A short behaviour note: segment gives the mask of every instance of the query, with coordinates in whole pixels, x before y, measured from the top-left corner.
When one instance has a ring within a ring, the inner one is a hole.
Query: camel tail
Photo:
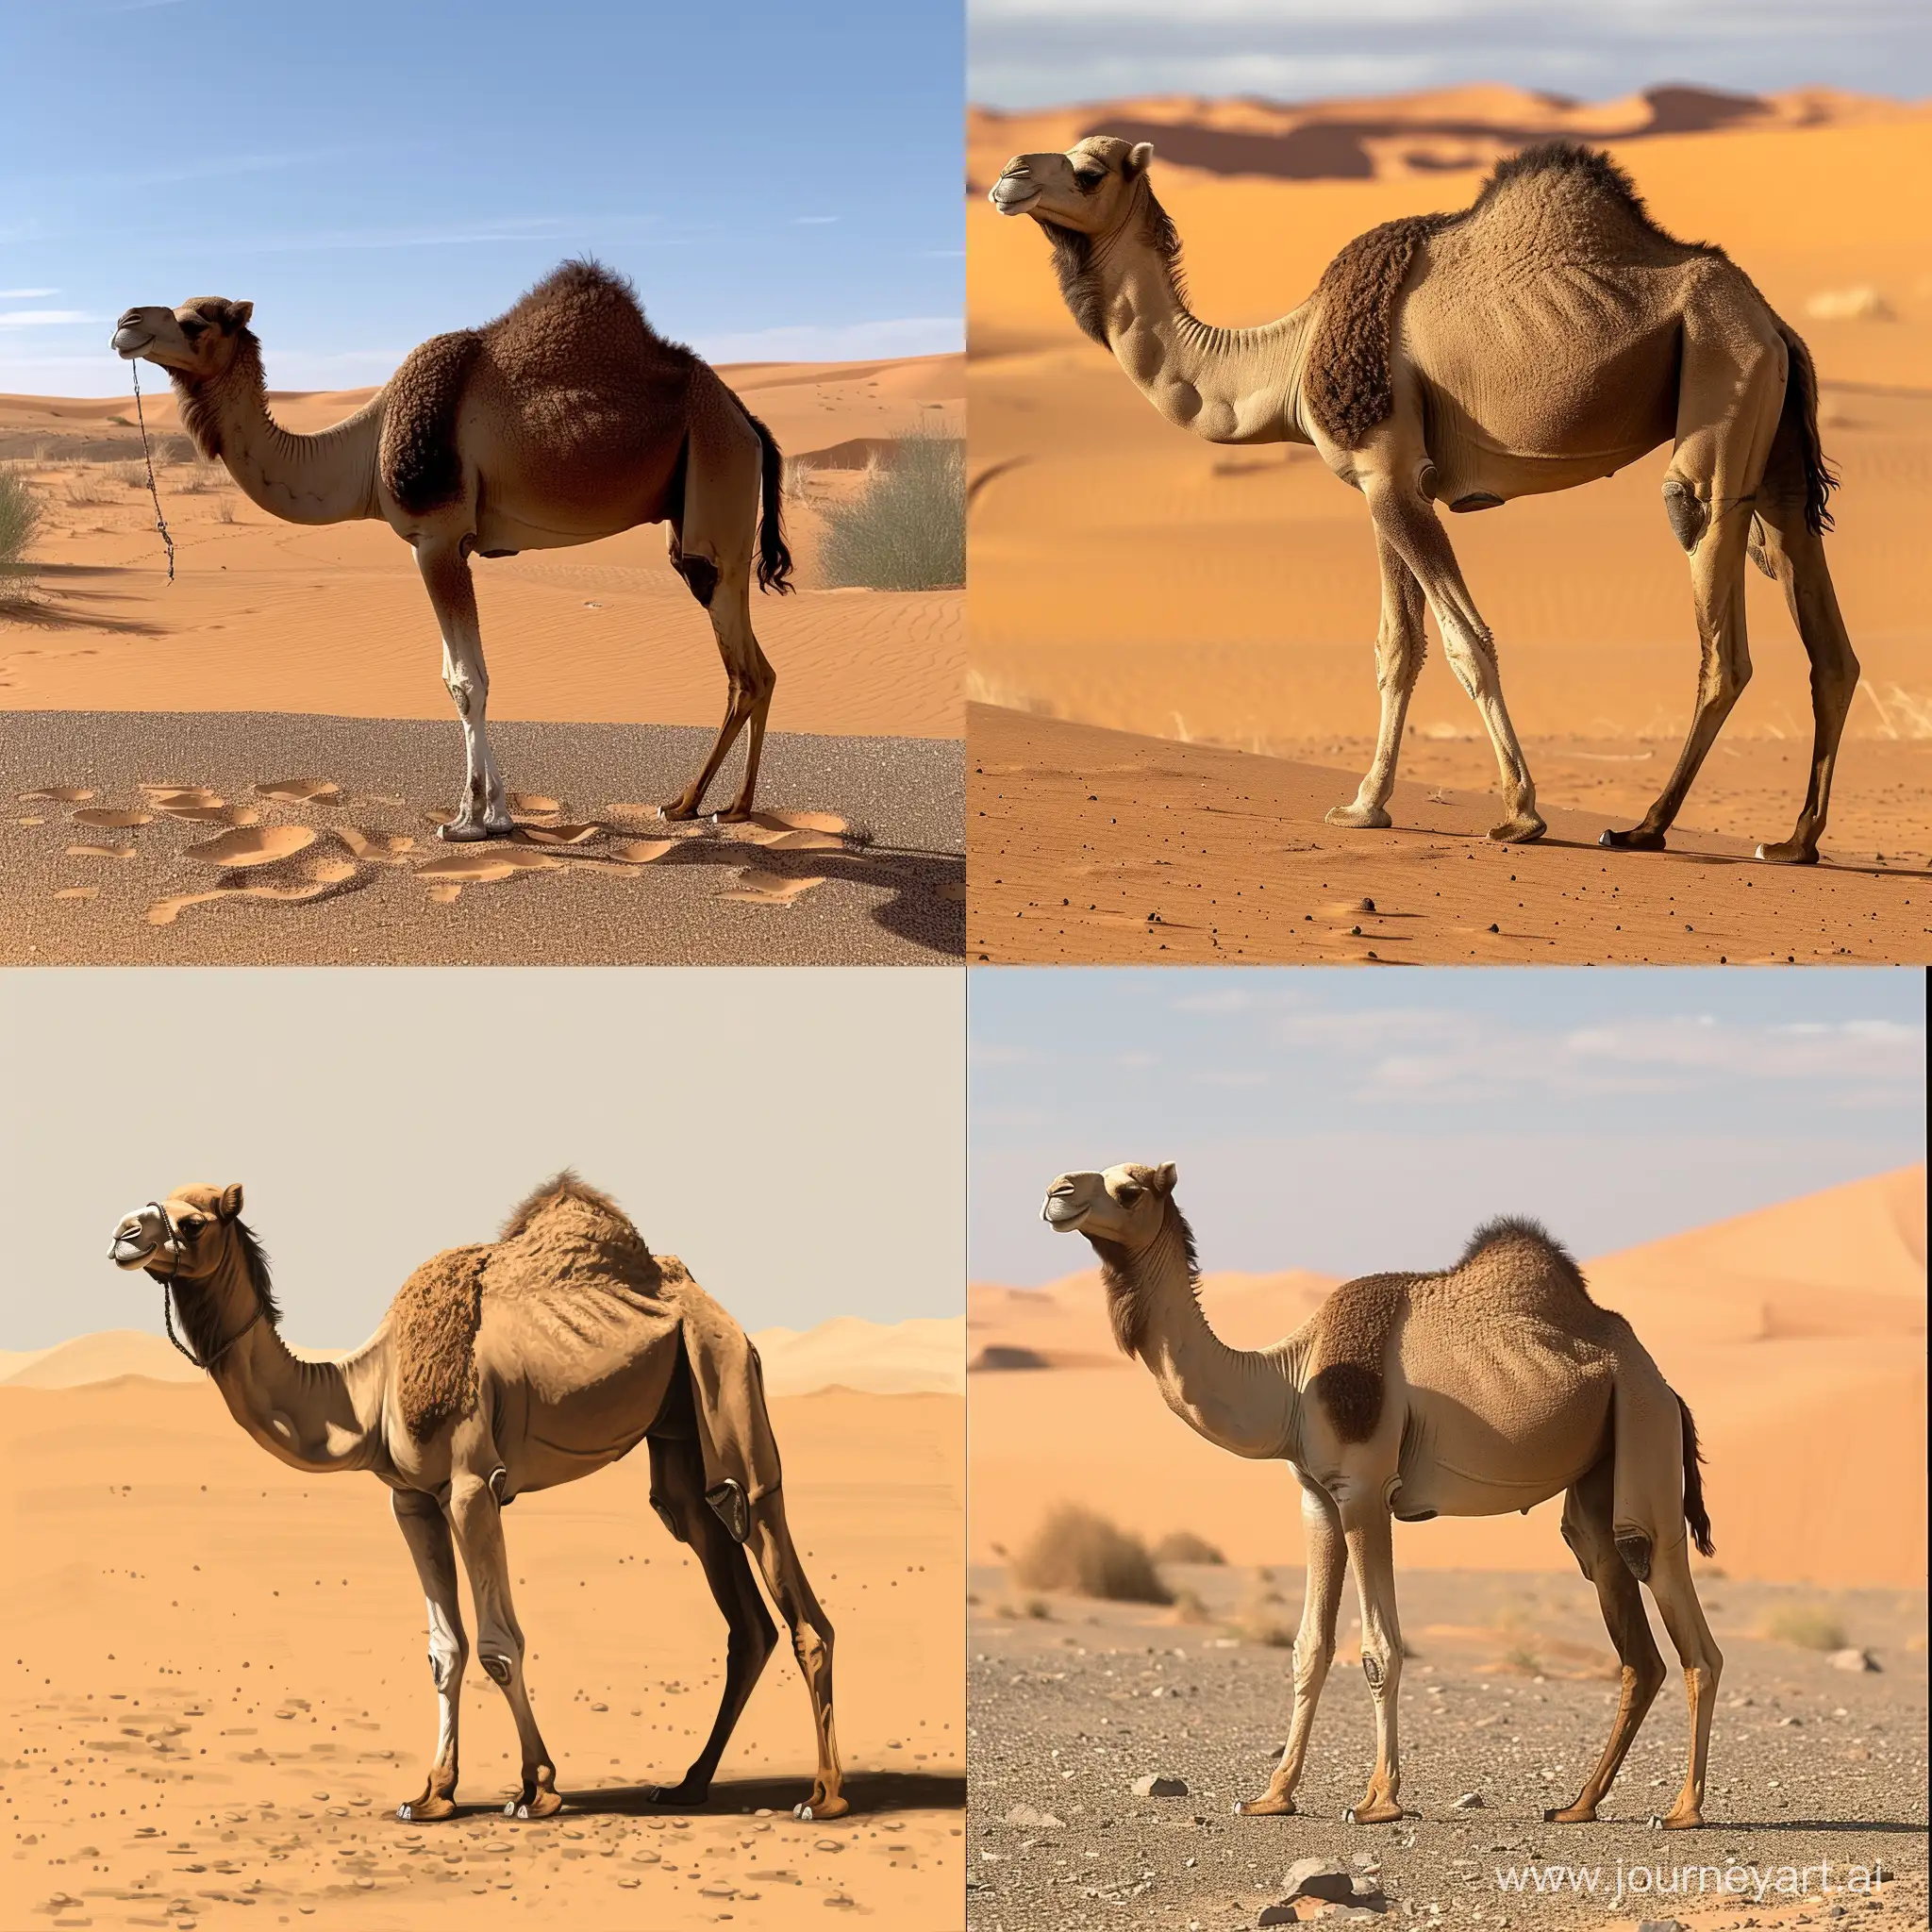
[[[1833,529],[1834,521],[1828,507],[1828,493],[1839,486],[1839,477],[1823,452],[1818,422],[1818,385],[1813,362],[1804,340],[1780,320],[1776,325],[1788,350],[1789,373],[1783,406],[1784,425],[1797,441],[1805,475],[1805,514],[1807,525],[1815,536]]]
[[[1693,1417],[1687,1404],[1677,1397],[1681,1419],[1684,1472],[1684,1512],[1693,1543],[1699,1553],[1707,1557],[1714,1554],[1711,1526],[1704,1499],[1700,1466],[1703,1459]]]
[[[782,452],[767,426],[747,409],[743,409],[747,420],[758,438],[761,449],[762,504],[758,534],[758,558],[756,574],[760,590],[785,594],[794,587],[790,582],[794,564],[782,532]]]

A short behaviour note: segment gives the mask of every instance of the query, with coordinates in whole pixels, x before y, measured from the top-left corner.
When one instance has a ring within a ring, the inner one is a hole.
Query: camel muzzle
[[[989,199],[998,211],[1005,215],[1020,215],[1041,198],[1041,190],[1023,172],[1003,174],[989,193]]]

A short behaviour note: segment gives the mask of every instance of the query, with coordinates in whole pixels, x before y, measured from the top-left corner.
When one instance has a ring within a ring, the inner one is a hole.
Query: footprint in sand
[[[48,823],[44,817],[18,817],[14,823],[23,827],[34,827],[42,825]]]
[[[625,865],[639,865],[652,863],[662,858],[681,841],[675,839],[646,841],[625,841],[611,846],[608,857]]]
[[[205,842],[186,848],[184,858],[225,868],[247,868],[284,859],[309,847],[318,836],[314,829],[300,824],[262,827],[239,827]]]
[[[790,877],[756,870],[743,870],[738,875],[739,883],[718,894],[721,899],[731,902],[762,905],[789,905],[812,889],[825,882],[823,877]]]
[[[284,803],[332,803],[341,800],[341,788],[332,781],[315,778],[292,778],[275,781],[264,781],[252,787],[256,795]]]
[[[574,845],[582,843],[602,834],[605,828],[597,824],[542,826],[531,824],[519,825],[509,836],[513,841],[542,845]]]
[[[135,858],[138,855],[135,847],[89,844],[74,844],[66,847],[66,856],[77,858],[126,860]]]
[[[785,812],[757,812],[753,816],[750,824],[760,828],[780,833],[791,831],[808,831],[828,834],[842,835],[849,830],[849,822],[836,814],[820,811],[789,811]]]
[[[844,841],[835,834],[812,829],[775,830],[754,824],[743,831],[742,840],[768,849],[789,851],[844,850]]]
[[[541,816],[557,813],[562,809],[560,800],[542,794],[519,792],[508,793],[508,803],[511,810]]]
[[[93,808],[75,810],[71,815],[73,822],[101,828],[132,828],[152,823],[153,813],[139,810]]]
[[[226,825],[255,825],[260,822],[261,813],[252,808],[222,804],[211,806],[178,806],[162,804],[158,808],[165,816],[187,823]]]
[[[98,896],[100,888],[92,886],[58,890],[52,896],[57,900],[91,900]]]
[[[407,862],[403,856],[415,849],[416,841],[412,835],[389,833],[367,828],[337,827],[334,835],[358,859],[373,863],[403,864]]]
[[[539,851],[520,850],[506,843],[447,853],[416,869],[416,875],[428,883],[432,903],[453,903],[465,886],[501,882],[522,872],[558,869],[558,861]]]
[[[208,788],[152,783],[141,783],[137,788],[157,808],[164,810],[220,808],[226,802]]]
[[[319,857],[304,863],[301,877],[285,883],[225,881],[205,891],[173,896],[154,903],[145,913],[146,923],[156,925],[173,924],[185,908],[220,900],[244,898],[278,903],[298,903],[315,899],[355,875],[358,869],[352,860]]]
[[[23,802],[48,802],[73,804],[84,803],[96,795],[91,789],[68,787],[45,787],[17,794]]]

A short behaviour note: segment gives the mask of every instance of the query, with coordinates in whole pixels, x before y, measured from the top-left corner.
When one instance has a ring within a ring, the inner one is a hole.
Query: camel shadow
[[[1809,1832],[1846,1834],[1853,1833],[1924,1836],[1926,1828],[1924,1824],[1902,1821],[1875,1821],[1797,1819],[1793,1820],[1727,1820],[1707,1828],[1733,1832],[1767,1832],[1771,1833]]]
[[[849,850],[800,853],[780,851],[728,840],[692,839],[681,841],[657,863],[666,866],[758,870],[781,877],[815,877],[880,889],[890,895],[869,912],[873,922],[901,939],[947,957],[961,958],[965,950],[965,856],[868,841]]]
[[[567,1810],[594,1815],[650,1816],[708,1816],[767,1809],[787,1818],[810,1791],[809,1778],[795,1776],[714,1779],[708,1799],[699,1805],[658,1803],[654,1786],[635,1785],[561,1791]],[[841,1787],[853,1817],[917,1810],[963,1810],[967,1802],[967,1781],[963,1775],[903,1772],[851,1774]]]
[[[1567,850],[1587,854],[1614,849],[1617,860],[1665,859],[1682,864],[1719,868],[1748,868],[1761,872],[1823,872],[1865,877],[1911,880],[1917,874],[1903,867],[1855,864],[1822,857],[1816,866],[1799,866],[1761,859],[1753,853],[1724,854],[1668,848],[1658,853],[1603,847],[1599,844],[1546,836],[1534,843],[1540,848]]]

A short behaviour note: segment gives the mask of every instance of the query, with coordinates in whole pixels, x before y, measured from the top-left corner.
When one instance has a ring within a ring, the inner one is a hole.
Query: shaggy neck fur
[[[1243,1457],[1299,1459],[1299,1404],[1281,1352],[1232,1350],[1215,1336],[1198,1304],[1199,1274],[1191,1230],[1171,1197],[1167,1199],[1159,1230],[1147,1247],[1135,1252],[1124,1244],[1089,1237],[1100,1262],[1115,1337],[1124,1353],[1138,1356],[1152,1372],[1170,1408],[1204,1438]]]
[[[383,414],[383,391],[356,413],[319,434],[305,437],[283,429],[270,414],[258,340],[246,327],[238,332],[232,364],[222,378],[199,381],[170,372],[183,425],[204,460],[220,459],[250,500],[279,519],[308,525],[378,517],[376,457]]]
[[[1310,441],[1293,412],[1306,331],[1307,307],[1259,329],[1225,329],[1203,323],[1188,309],[1177,232],[1144,175],[1136,183],[1125,216],[1112,231],[1096,238],[1045,224],[1063,295],[1084,333],[1111,349],[1129,377],[1168,420],[1219,444]]]
[[[265,1257],[251,1232],[239,1221],[228,1224],[219,1263],[210,1274],[174,1285],[175,1306],[190,1343],[204,1359],[246,1326],[246,1332],[223,1354],[210,1373],[233,1417],[250,1436],[286,1464],[310,1472],[371,1468],[384,1460],[380,1429],[381,1378],[377,1341],[341,1364],[294,1357],[280,1337]]]

